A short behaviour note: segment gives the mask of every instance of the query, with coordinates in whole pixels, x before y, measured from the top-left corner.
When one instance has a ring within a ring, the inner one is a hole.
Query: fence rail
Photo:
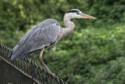
[[[5,46],[1,44],[0,45],[0,84],[67,84],[67,82],[65,82],[57,76],[53,77],[49,75],[45,69],[40,66],[39,66],[33,61],[27,58],[21,59],[17,59],[13,61],[10,61],[7,56],[8,56],[8,53],[12,50],[6,46]]]

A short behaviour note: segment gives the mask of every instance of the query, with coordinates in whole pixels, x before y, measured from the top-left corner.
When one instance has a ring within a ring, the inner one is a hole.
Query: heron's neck
[[[71,21],[71,17],[67,14],[65,14],[64,19],[65,28],[62,28],[60,34],[60,38],[67,36],[69,33],[73,31],[75,26],[73,22]]]
[[[75,26],[73,22],[72,23],[70,15],[66,14],[65,13],[64,19],[64,23],[66,27],[67,28],[73,30]]]

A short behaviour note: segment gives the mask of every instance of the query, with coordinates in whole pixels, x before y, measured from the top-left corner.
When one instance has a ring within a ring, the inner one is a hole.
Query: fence
[[[57,77],[58,76],[53,77],[48,74],[45,69],[39,66],[34,62],[31,60],[27,58],[21,59],[17,59],[13,61],[11,61],[7,58],[8,54],[11,50],[11,49],[5,46],[0,44],[0,84],[68,84],[61,79]]]

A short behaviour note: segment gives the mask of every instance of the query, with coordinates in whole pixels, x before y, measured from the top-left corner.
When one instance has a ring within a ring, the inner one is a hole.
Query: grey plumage
[[[41,49],[48,46],[56,41],[59,35],[61,27],[60,29],[60,25],[56,20],[52,19],[48,19],[44,21],[35,26],[29,30],[26,34],[19,42],[14,48],[11,54],[11,58],[10,56],[11,60],[12,60],[19,56],[22,57],[23,57],[30,53]]]
[[[82,13],[80,10],[76,9],[71,9],[71,10],[66,13],[65,12],[64,19],[64,24],[66,28],[62,28],[58,22],[59,21],[57,21],[53,19],[49,19],[45,20],[37,25],[30,29],[26,34],[13,49],[11,53],[12,54],[9,54],[10,59],[13,60],[17,57],[24,57],[28,55],[26,54],[28,54],[35,51],[40,50],[41,50],[39,57],[39,59],[44,68],[45,68],[50,75],[54,76],[54,75],[49,69],[46,65],[43,60],[43,54],[44,48],[45,48],[51,45],[63,37],[68,35],[69,33],[73,31],[75,26],[73,22],[72,23],[71,19],[76,18],[92,19],[96,19],[95,17]]]

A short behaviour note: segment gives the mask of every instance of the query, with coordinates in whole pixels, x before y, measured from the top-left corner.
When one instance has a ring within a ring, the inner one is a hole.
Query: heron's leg
[[[41,51],[39,57],[40,62],[46,70],[47,72],[53,76],[54,76],[54,72],[53,74],[44,62],[43,59],[43,53],[44,49],[41,49]]]

